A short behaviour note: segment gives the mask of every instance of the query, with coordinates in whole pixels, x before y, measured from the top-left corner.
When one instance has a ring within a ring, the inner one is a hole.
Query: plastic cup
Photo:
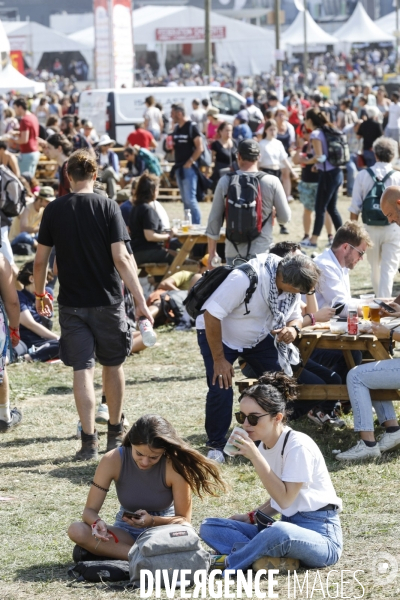
[[[223,450],[224,453],[229,456],[236,456],[237,454],[238,449],[235,445],[231,444],[228,439],[228,441]],[[248,438],[249,436],[247,432],[243,429],[241,427],[235,426],[231,434],[231,436],[237,432],[244,436]]]
[[[182,221],[182,232],[187,233],[189,232],[190,222],[188,221]]]
[[[375,297],[375,294],[362,294],[361,296],[360,294],[361,306],[364,320],[370,320],[370,306],[373,301]]]
[[[380,323],[380,308],[382,308],[378,305],[379,304],[371,303],[369,307],[370,315],[370,321]]]
[[[365,320],[369,320],[370,318],[370,306],[368,305],[362,304],[362,308],[363,318]]]

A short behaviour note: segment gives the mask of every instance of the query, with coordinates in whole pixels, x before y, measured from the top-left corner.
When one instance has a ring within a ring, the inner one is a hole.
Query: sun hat
[[[44,186],[40,188],[38,195],[39,198],[42,198],[49,202],[50,202],[56,199],[54,192],[54,189],[50,186]]]
[[[99,146],[108,145],[115,145],[115,140],[112,140],[109,136],[108,134],[103,134],[100,138],[100,139],[97,145]]]

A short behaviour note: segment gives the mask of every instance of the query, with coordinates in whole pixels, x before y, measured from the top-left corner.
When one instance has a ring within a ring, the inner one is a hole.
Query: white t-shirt
[[[158,108],[154,106],[149,106],[146,110],[144,114],[144,118],[148,121],[147,125],[147,129],[151,129],[153,131],[160,131],[160,125],[161,113]]]
[[[267,450],[261,442],[258,447],[260,452],[273,471],[282,481],[299,483],[303,484],[294,502],[288,508],[282,509],[271,497],[271,507],[286,517],[292,516],[298,512],[306,512],[315,511],[329,504],[337,505],[342,511],[342,500],[337,496],[334,488],[322,454],[316,443],[306,434],[292,430],[288,427],[285,427],[278,441],[273,448]],[[291,431],[284,450],[283,460],[281,454],[284,440],[288,431]]]
[[[388,129],[400,129],[400,103],[391,103],[388,109],[388,121],[387,125]]]
[[[283,168],[286,164],[287,155],[283,145],[280,141],[276,139],[268,140],[265,138],[259,143],[260,151],[259,167],[268,168],[279,166]]]

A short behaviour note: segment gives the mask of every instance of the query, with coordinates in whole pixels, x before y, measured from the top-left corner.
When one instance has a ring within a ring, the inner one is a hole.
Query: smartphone
[[[125,510],[122,516],[131,519],[139,519],[141,518],[141,514],[137,513],[133,513],[126,511]]]
[[[341,313],[345,306],[345,303],[335,303],[335,305],[331,308],[335,308],[335,315],[339,315]]]
[[[395,309],[384,302],[378,301],[375,300],[375,303],[379,305],[385,310],[390,313],[395,313],[396,311]]]

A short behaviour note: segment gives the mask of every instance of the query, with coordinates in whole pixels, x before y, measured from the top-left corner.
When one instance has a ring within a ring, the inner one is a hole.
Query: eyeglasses
[[[363,257],[365,255],[365,251],[361,251],[354,247],[353,245],[349,244],[348,244],[349,246],[358,252],[361,257]]]
[[[239,424],[244,424],[247,417],[248,423],[252,426],[256,426],[258,422],[259,419],[265,416],[268,416],[268,413],[262,415],[258,415],[252,414],[247,415],[241,411],[240,411],[236,413],[235,414],[236,419]]]

